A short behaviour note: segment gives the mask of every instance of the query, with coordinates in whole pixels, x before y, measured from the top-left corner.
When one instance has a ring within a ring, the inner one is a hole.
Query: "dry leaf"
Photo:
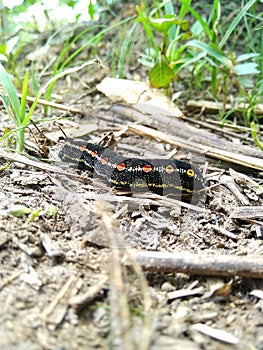
[[[97,85],[97,89],[103,93],[108,97],[115,102],[124,102],[130,104],[143,104],[150,105],[154,108],[162,109],[166,110],[166,114],[170,112],[175,117],[181,118],[184,117],[183,114],[177,106],[166,96],[162,94],[160,90],[155,89],[151,88],[148,84],[143,82],[123,79],[110,78],[108,77],[103,79],[101,83]]]

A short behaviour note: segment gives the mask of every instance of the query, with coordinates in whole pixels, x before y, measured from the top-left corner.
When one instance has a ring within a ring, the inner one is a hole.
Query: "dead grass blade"
[[[151,300],[147,282],[140,266],[134,257],[134,252],[123,241],[117,226],[113,218],[109,214],[109,210],[102,201],[97,201],[96,203],[98,210],[101,215],[102,221],[111,242],[111,258],[109,282],[110,284],[110,291],[111,333],[111,344],[112,348],[121,349],[134,350],[136,349],[136,345],[133,340],[132,329],[132,319],[129,306],[128,297],[127,282],[124,278],[125,274],[125,267],[122,260],[124,251],[126,253],[132,267],[139,279],[143,302],[144,323],[141,332],[140,350],[148,350],[150,344],[152,328],[151,323]],[[124,249],[122,253],[120,248]]]

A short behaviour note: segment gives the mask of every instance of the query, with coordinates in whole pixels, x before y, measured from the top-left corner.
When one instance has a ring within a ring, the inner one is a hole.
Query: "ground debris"
[[[201,323],[197,323],[197,324],[192,325],[191,329],[194,330],[195,330],[213,338],[221,341],[226,343],[233,344],[237,344],[239,341],[239,339],[233,335],[225,331],[218,329],[216,329]]]

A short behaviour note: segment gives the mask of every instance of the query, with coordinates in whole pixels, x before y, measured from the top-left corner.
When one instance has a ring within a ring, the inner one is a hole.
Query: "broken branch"
[[[155,272],[175,273],[178,272],[194,275],[225,276],[231,276],[238,275],[243,277],[256,278],[263,278],[263,257],[257,256],[258,257],[237,256],[215,255],[211,256],[202,254],[197,254],[182,252],[167,253],[163,252],[150,252],[147,251],[143,252],[139,252],[135,253],[135,258],[141,266],[143,270]],[[127,259],[125,259],[127,263],[128,264]]]

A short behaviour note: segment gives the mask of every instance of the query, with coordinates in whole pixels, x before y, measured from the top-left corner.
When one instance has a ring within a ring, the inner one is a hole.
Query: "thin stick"
[[[189,141],[179,137],[170,136],[164,133],[145,126],[135,124],[131,124],[127,126],[129,131],[139,135],[147,136],[151,138],[156,140],[160,140],[169,144],[193,151],[214,158],[233,163],[241,165],[247,167],[259,170],[263,170],[263,163],[262,159],[249,156],[228,151],[223,150],[218,148],[206,146]]]
[[[83,113],[81,110],[68,106],[58,103],[51,102],[43,99],[38,99],[38,104],[45,106],[47,106],[58,109],[75,114],[79,114],[84,115],[84,111]],[[28,102],[32,102],[32,104],[35,100],[35,97],[33,97],[27,96],[26,99]],[[19,97],[21,97],[21,94],[18,94]]]
[[[242,277],[257,278],[263,278],[263,257],[257,256],[258,257],[215,255],[212,256],[203,254],[197,254],[182,252],[167,253],[163,252],[150,252],[147,251],[143,252],[139,252],[135,253],[135,258],[145,271],[172,273],[180,272],[192,275],[226,276],[231,276],[238,275]]]
[[[56,166],[42,162],[34,160],[31,159],[19,154],[8,151],[0,147],[0,157],[2,157],[7,160],[17,162],[40,169],[44,171],[51,172],[55,173],[72,177],[86,182],[91,183],[91,181],[86,177],[72,173],[68,171],[62,169]]]
[[[189,109],[200,109],[204,110],[209,113],[218,113],[223,108],[223,104],[221,103],[203,100],[199,101],[191,100],[189,100],[185,106]],[[241,103],[237,106],[229,104],[226,104],[225,109],[227,111],[235,110],[245,111],[249,108],[249,104],[245,103]],[[256,104],[253,109],[254,113],[257,114],[262,114],[263,112],[263,105],[262,103],[260,104]]]

